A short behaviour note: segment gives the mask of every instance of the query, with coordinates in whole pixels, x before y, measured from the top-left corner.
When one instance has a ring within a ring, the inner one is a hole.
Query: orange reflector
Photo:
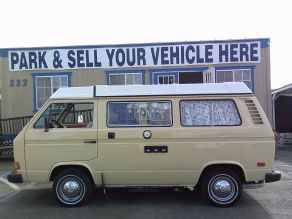
[[[20,169],[20,167],[19,162],[13,162],[13,168],[16,170]]]
[[[257,167],[264,167],[265,166],[265,162],[258,162],[257,165]]]

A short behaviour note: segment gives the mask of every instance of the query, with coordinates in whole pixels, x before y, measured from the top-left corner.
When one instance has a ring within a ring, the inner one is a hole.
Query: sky
[[[271,85],[273,89],[292,83],[292,71],[286,63],[291,63],[292,39],[292,15],[291,11],[292,1],[286,0],[273,1],[269,0],[204,0],[200,1],[194,0],[181,0],[177,1],[167,0],[84,0],[80,1],[70,0],[0,0],[0,48],[81,45],[117,44],[187,41],[240,39],[253,38],[271,38]]]

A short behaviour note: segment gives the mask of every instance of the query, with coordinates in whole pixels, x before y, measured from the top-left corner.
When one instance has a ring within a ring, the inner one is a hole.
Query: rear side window
[[[181,124],[183,126],[237,126],[241,125],[241,119],[234,101],[232,100],[186,100],[180,102]]]
[[[171,101],[158,101],[140,102],[109,102],[107,108],[107,123],[108,127],[134,126],[172,126],[172,122]]]

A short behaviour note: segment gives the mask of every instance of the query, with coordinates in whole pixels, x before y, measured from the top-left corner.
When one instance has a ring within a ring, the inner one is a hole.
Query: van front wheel
[[[90,198],[92,190],[92,185],[88,176],[80,170],[78,169],[66,169],[58,174],[55,179],[53,183],[53,191],[56,198],[59,203],[64,206],[68,207],[72,207],[80,205],[85,202]]]
[[[202,187],[201,186],[203,196],[212,204],[216,206],[225,207],[231,206],[237,202],[240,198],[242,191],[242,183],[238,176],[232,170],[226,169],[217,169],[209,171],[203,178]]]

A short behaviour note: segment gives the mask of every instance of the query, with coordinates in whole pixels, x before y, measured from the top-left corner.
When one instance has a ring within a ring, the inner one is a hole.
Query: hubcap
[[[76,180],[71,180],[67,181],[64,185],[62,189],[63,189],[63,193],[68,197],[75,197],[79,195],[80,193],[80,186]]]
[[[214,183],[213,187],[213,191],[216,196],[223,198],[228,196],[232,192],[230,183],[226,180],[222,179],[224,180],[218,180],[218,181]]]
[[[78,178],[74,177],[65,177],[59,181],[57,189],[59,198],[61,198],[62,201],[68,204],[74,204],[80,201],[84,196],[84,185],[82,181]]]
[[[230,203],[235,200],[238,193],[238,188],[236,183],[234,179],[223,175],[219,176],[215,176],[210,182],[209,185],[209,192],[210,196],[214,201],[218,203],[222,203],[226,204]]]

